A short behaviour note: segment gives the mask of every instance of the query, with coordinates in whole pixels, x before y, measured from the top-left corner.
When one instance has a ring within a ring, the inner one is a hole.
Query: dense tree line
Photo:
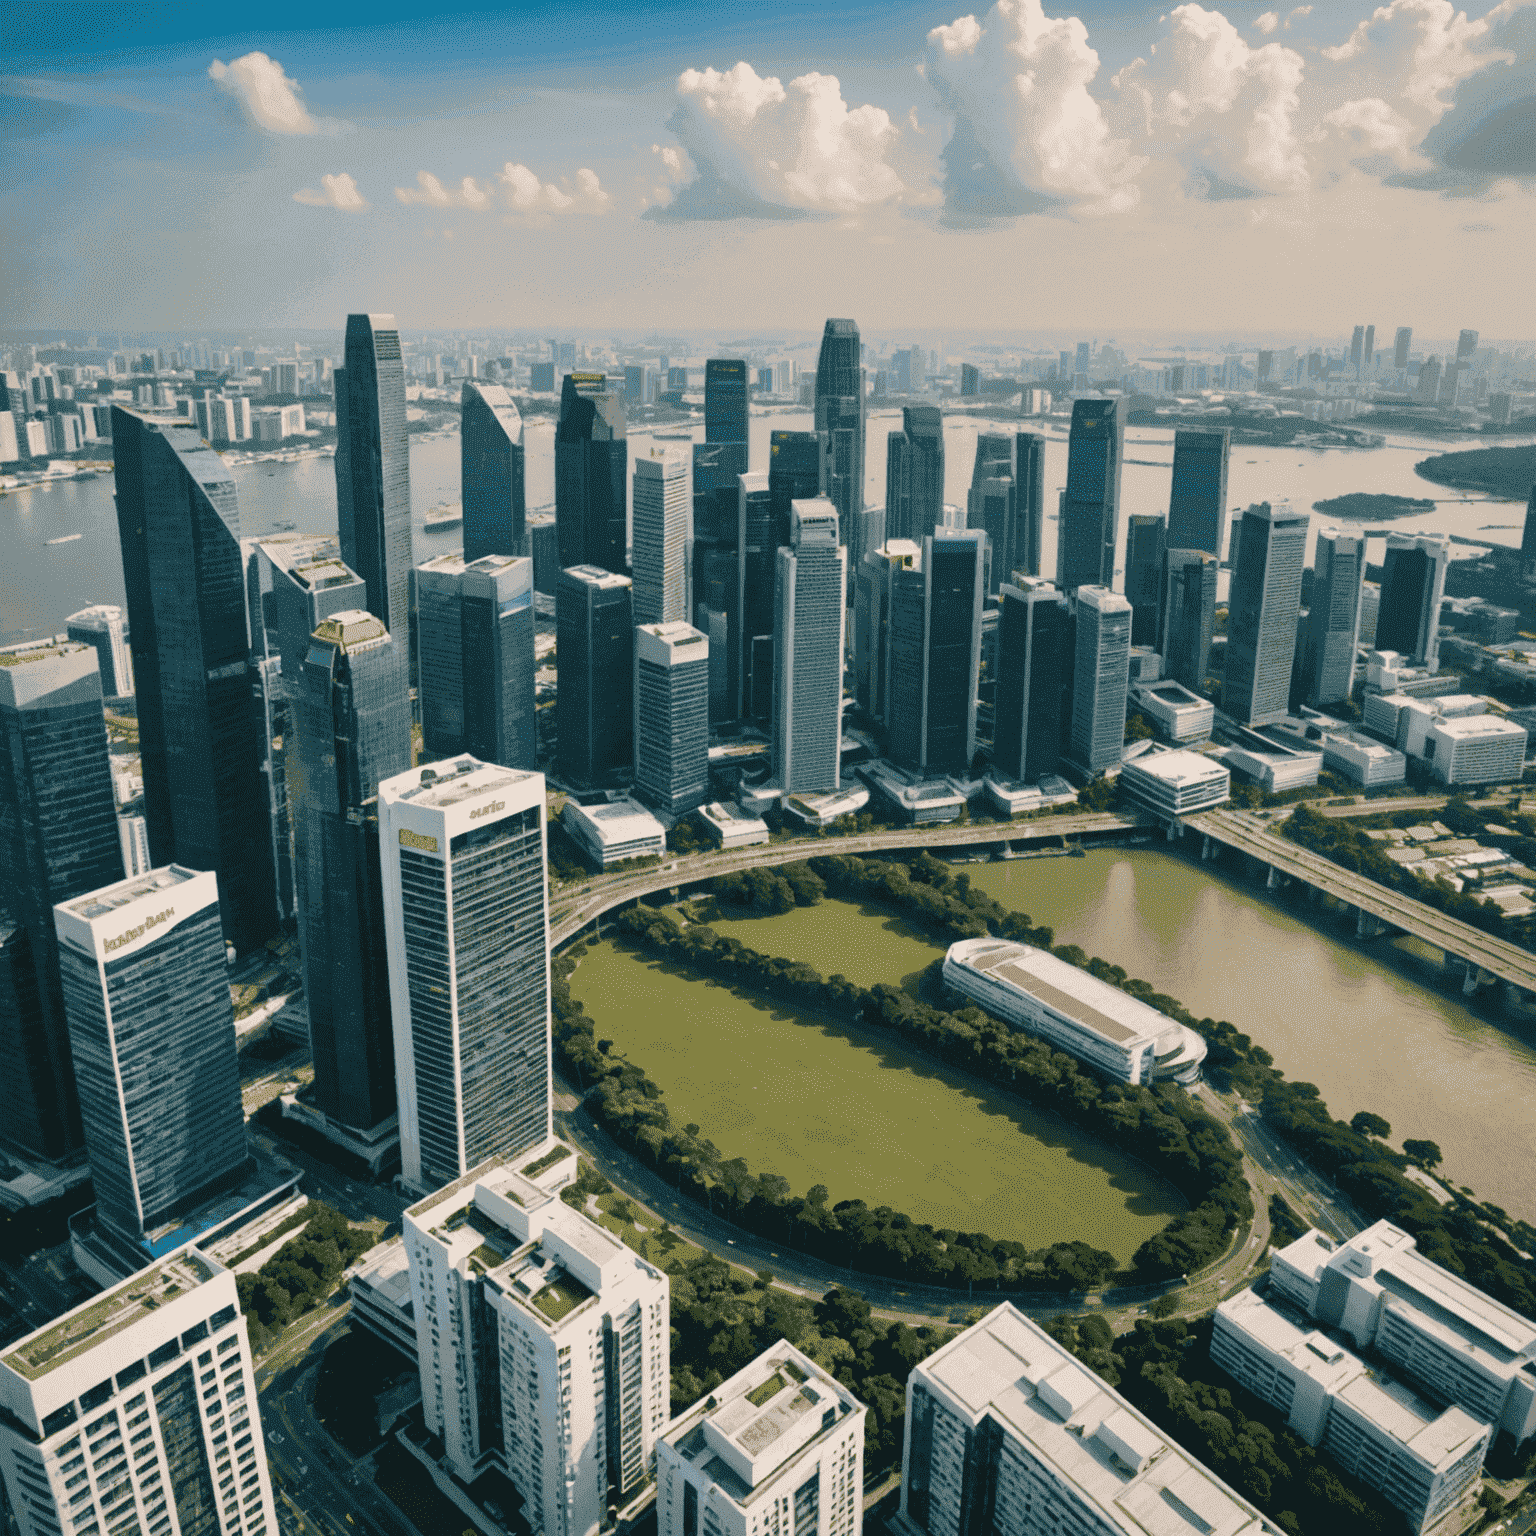
[[[293,1319],[312,1309],[331,1294],[341,1273],[377,1240],[372,1232],[353,1228],[341,1212],[321,1202],[311,1202],[308,1224],[256,1272],[239,1275],[237,1279],[240,1307],[247,1318],[253,1349],[260,1351]]]

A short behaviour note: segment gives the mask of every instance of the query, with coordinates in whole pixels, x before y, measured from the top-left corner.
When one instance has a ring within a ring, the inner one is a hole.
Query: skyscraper
[[[411,762],[411,716],[406,652],[375,616],[351,609],[322,620],[315,630],[297,683],[297,767],[293,777],[293,811],[303,852],[299,882],[300,932],[314,1076],[313,1103],[323,1115],[355,1131],[369,1131],[395,1112],[395,1082],[383,916],[377,801],[378,783],[406,771]]]
[[[903,429],[888,435],[885,537],[921,540],[943,524],[944,461],[943,422],[939,408],[931,406],[907,406],[903,408]]]
[[[968,774],[976,748],[976,705],[979,674],[986,538],[983,530],[938,530],[925,538],[921,566],[896,572],[893,581],[889,727],[890,755],[899,763],[928,775]]]
[[[234,1022],[215,874],[172,865],[104,887],[55,907],[61,977],[95,1195],[98,1229],[115,1250],[127,1250],[141,1267],[151,1256],[144,1239],[154,1228],[242,1179],[247,1153]]]
[[[1369,369],[1373,362],[1375,354],[1375,325],[1366,325],[1363,346],[1362,363],[1363,369]]]
[[[774,543],[773,484],[770,474],[754,470],[738,477],[739,590],[741,597],[740,716],[767,723],[772,713],[773,679],[774,579],[778,546]]]
[[[1100,585],[1079,587],[1074,596],[1075,626],[1072,703],[1068,756],[1078,766],[1094,775],[1122,761],[1128,690],[1132,610],[1125,598]]]
[[[1394,369],[1405,371],[1409,364],[1412,338],[1412,327],[1399,327],[1396,331],[1394,341]]]
[[[1319,532],[1314,557],[1314,579],[1307,623],[1306,701],[1315,707],[1349,698],[1352,691],[1366,553],[1364,536],[1328,529]]]
[[[1162,594],[1164,557],[1166,547],[1167,523],[1162,516],[1135,514],[1129,518],[1125,571],[1125,594],[1133,608],[1132,643],[1139,646],[1156,645]]]
[[[736,720],[741,713],[743,539],[740,471],[731,466],[745,463],[745,445],[736,443],[693,444],[693,532],[691,562],[691,615],[694,626],[708,636],[710,648],[709,710],[712,721]]]
[[[0,1069],[6,1089],[5,1113],[0,1116],[0,1140],[33,1155],[55,1160],[80,1146],[82,1136],[70,1042],[62,993],[53,909],[57,905],[123,875],[96,651],[85,645],[71,643],[0,652],[0,873],[7,905],[18,926],[3,943],[8,982],[0,988]]]
[[[736,473],[747,471],[748,415],[747,371],[744,360],[731,358],[716,358],[705,361],[705,442],[713,444],[741,444],[742,463]]]
[[[1074,402],[1068,449],[1068,468],[1058,525],[1058,584],[1069,594],[1081,585],[1112,586],[1119,523],[1121,467],[1125,426],[1123,401],[1117,398],[1081,398]]]
[[[828,319],[825,324],[817,366],[815,394],[815,422],[821,463],[819,493],[831,500],[838,512],[840,528],[853,570],[866,551],[864,508],[865,455],[865,405],[860,336],[856,322],[850,319]]]
[[[776,609],[773,711],[773,769],[777,783],[787,792],[822,792],[840,787],[841,716],[847,551],[839,544],[837,512],[827,498],[796,500],[791,507],[790,543],[778,551],[775,588]]]
[[[638,624],[635,633],[634,709],[635,789],[642,799],[669,814],[678,815],[704,804],[709,797],[708,751],[709,743],[708,699],[710,667],[708,638],[689,624]]]
[[[1244,724],[1258,725],[1283,717],[1287,712],[1295,648],[1308,517],[1285,506],[1275,508],[1263,502],[1244,512],[1237,564],[1232,576],[1229,600],[1228,640],[1222,695],[1223,712]]]
[[[1014,495],[1012,524],[1007,543],[1007,566],[1001,579],[1011,580],[1014,572],[1038,577],[1041,571],[1044,513],[1044,463],[1046,438],[1040,433],[1016,433],[1014,440]]]
[[[1067,746],[1065,727],[1074,669],[1072,616],[1061,592],[1050,583],[1038,578],[1024,578],[1015,584],[1005,584],[1000,592],[993,760],[1000,775],[1025,783],[1037,783],[1043,775],[1055,772]]]
[[[1193,691],[1203,692],[1209,669],[1219,564],[1215,555],[1202,550],[1169,549],[1165,556],[1164,593],[1158,645],[1163,659],[1163,673]]]
[[[132,674],[126,638],[125,618],[122,609],[114,605],[94,605],[69,616],[66,622],[66,633],[70,641],[91,645],[97,652],[103,696],[119,697],[133,694]]]
[[[921,566],[921,547],[911,540],[895,540],[865,555],[855,582],[853,662],[854,666],[854,695],[859,707],[876,720],[886,719],[887,701],[892,592],[895,571]]]
[[[770,437],[770,459],[768,475],[772,521],[772,551],[785,546],[790,542],[793,500],[815,499],[819,495],[820,473],[819,438],[812,432],[773,431]]]
[[[681,455],[653,448],[650,457],[637,460],[634,468],[633,511],[633,599],[636,624],[686,622],[688,607],[686,551],[690,520],[688,463]]]
[[[1438,670],[1439,620],[1449,559],[1449,541],[1441,535],[1389,533],[1387,539],[1375,640],[1376,649],[1397,651],[1413,665],[1432,671]]]
[[[1166,547],[1173,549],[1203,550],[1219,557],[1225,547],[1227,493],[1231,429],[1181,429],[1175,431],[1174,452]]]
[[[1479,331],[1464,328],[1459,334],[1456,356],[1458,366],[1469,364],[1477,349],[1479,338]]]
[[[562,569],[586,564],[620,574],[627,569],[627,422],[622,400],[608,389],[606,376],[596,373],[572,373],[564,377],[555,447],[555,482],[556,516]]]
[[[379,785],[380,833],[403,1180],[413,1190],[436,1189],[490,1157],[511,1157],[548,1137],[551,1123],[548,939],[544,776],[485,765],[466,757],[402,773]]]
[[[523,423],[517,406],[504,386],[465,380],[461,393],[461,491],[465,561],[473,562],[486,555],[523,556],[526,523]]]
[[[1006,435],[978,434],[972,480],[968,494],[966,527],[986,532],[989,547],[987,590],[989,595],[996,595],[999,585],[1011,578],[1010,540],[1014,519],[1013,443]]]
[[[1353,332],[1350,347],[1349,362],[1358,375],[1362,364],[1364,336],[1365,330],[1364,325],[1355,325]]]
[[[113,407],[113,440],[117,510],[133,651],[147,828],[152,862],[217,872],[225,937],[242,952],[266,941],[279,922],[268,796],[261,776],[268,754],[262,712],[254,705],[235,483],[225,463],[188,428]]]
[[[633,657],[632,592],[630,578],[585,565],[562,570],[557,597],[557,694],[558,760],[562,776],[587,787],[602,784],[633,761],[631,696]]]
[[[409,573],[413,563],[410,476],[403,359],[398,331],[392,314],[352,314],[347,317],[344,349],[345,367],[334,372],[337,419],[336,473],[338,520],[342,557],[367,585],[368,609],[393,633],[408,634]]]

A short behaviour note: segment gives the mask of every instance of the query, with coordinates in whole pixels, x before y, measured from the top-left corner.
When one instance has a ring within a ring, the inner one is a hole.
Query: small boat
[[[47,540],[45,545],[52,546],[60,545],[79,540],[83,537],[83,534],[77,532]]]

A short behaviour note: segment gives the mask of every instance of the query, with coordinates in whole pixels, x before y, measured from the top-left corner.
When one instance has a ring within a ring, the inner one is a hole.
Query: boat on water
[[[83,537],[82,533],[77,532],[50,539],[45,541],[46,545],[51,546],[60,545],[79,540]]]

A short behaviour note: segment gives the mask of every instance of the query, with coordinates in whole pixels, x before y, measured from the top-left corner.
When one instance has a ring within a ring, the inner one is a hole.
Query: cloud
[[[479,180],[465,175],[456,186],[446,186],[440,178],[428,171],[418,171],[414,188],[395,187],[395,197],[402,205],[444,209],[451,208],[487,212],[499,206],[515,215],[545,215],[573,210],[586,213],[602,213],[612,201],[595,173],[586,167],[577,171],[574,184],[565,178],[562,185],[543,183],[529,167],[509,160],[495,177]]]
[[[695,172],[670,203],[647,210],[645,217],[663,220],[725,219],[747,217],[789,219],[860,211],[902,198],[907,188],[890,161],[901,134],[884,110],[869,104],[849,109],[836,77],[813,72],[792,79],[787,89],[777,77],[761,77],[743,60],[727,71],[688,69],[677,78],[678,105],[668,124],[683,146]]]
[[[1216,202],[1306,191],[1311,181],[1307,160],[1296,126],[1304,74],[1302,55],[1276,42],[1252,48],[1222,14],[1188,2],[1164,17],[1164,36],[1150,49],[1150,59],[1137,59],[1113,78],[1119,97],[1116,116],[1139,136],[1135,146],[1174,172],[1187,195]]]
[[[1322,50],[1322,57],[1332,62],[1350,64],[1354,76],[1375,76],[1393,83],[1408,103],[1436,119],[1451,105],[1445,94],[1462,78],[1483,66],[1477,46],[1488,29],[1486,21],[1470,20],[1447,0],[1393,0],[1359,23],[1344,44]]]
[[[303,102],[298,84],[286,75],[281,65],[265,53],[252,51],[226,64],[216,58],[209,66],[208,75],[221,89],[239,101],[252,122],[267,132],[288,135],[310,135],[340,131],[349,125],[333,120],[313,118]]]
[[[488,210],[492,205],[493,198],[490,190],[478,184],[473,177],[465,176],[456,189],[449,191],[437,177],[426,171],[419,171],[417,175],[417,187],[411,188],[395,187],[395,197],[404,205],[417,205],[441,208],[455,207],[478,211]]]
[[[1099,71],[1099,60],[1078,17],[1047,18],[1040,0],[999,0],[980,23],[973,14],[929,31],[926,76],[954,120],[953,134],[943,153],[945,210],[951,221],[970,222],[1081,206],[1097,211],[1125,210],[1138,200],[1133,180],[1141,166],[1126,139],[1115,136],[1089,86]]]
[[[1276,12],[1266,12],[1257,17],[1253,24],[1256,29],[1266,36],[1272,33],[1279,27],[1280,19]]]
[[[329,207],[348,212],[360,211],[368,207],[367,201],[362,197],[352,176],[345,173],[321,175],[321,190],[303,188],[293,194],[294,200],[310,206]]]

